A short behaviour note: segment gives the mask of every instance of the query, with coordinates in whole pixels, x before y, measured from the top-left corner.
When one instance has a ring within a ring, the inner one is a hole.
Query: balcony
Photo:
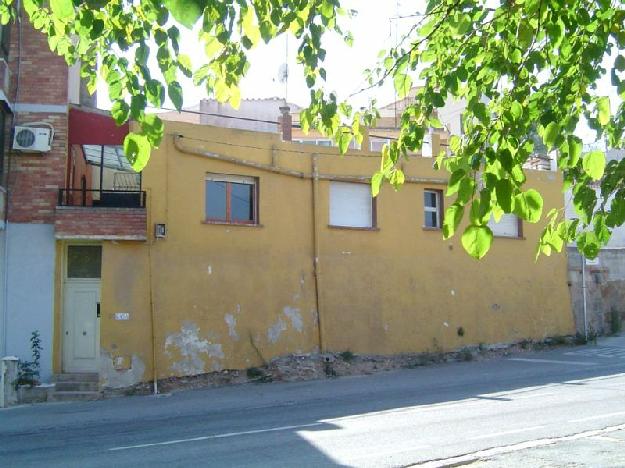
[[[72,145],[68,159],[67,176],[67,187],[58,191],[55,224],[55,236],[60,239],[129,240],[145,240],[147,231],[146,224],[146,192],[141,190],[141,174],[134,171],[124,155],[122,147],[118,145],[103,145],[78,144]]]
[[[60,189],[58,195],[58,201],[55,220],[55,238],[60,239],[121,240],[129,240],[142,241],[147,239],[146,191],[134,190],[97,190],[75,189]]]
[[[57,206],[89,207],[126,208],[145,208],[146,192],[138,190],[105,190],[95,189],[91,190],[83,189],[59,189]]]

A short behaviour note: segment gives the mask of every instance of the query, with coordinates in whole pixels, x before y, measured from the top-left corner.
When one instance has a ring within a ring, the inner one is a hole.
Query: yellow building
[[[81,235],[57,228],[58,260],[55,371],[97,371],[105,387],[121,387],[152,379],[254,367],[279,356],[295,353],[342,352],[391,355],[398,353],[457,349],[475,343],[507,343],[573,333],[573,326],[567,282],[566,256],[533,259],[540,227],[507,218],[495,228],[500,235],[484,261],[474,261],[463,250],[457,238],[444,242],[440,230],[444,200],[445,174],[432,170],[432,159],[414,156],[404,163],[407,182],[398,193],[386,185],[377,199],[370,198],[369,176],[379,167],[379,154],[356,150],[340,157],[335,148],[281,142],[280,135],[181,123],[167,122],[165,138],[142,175],[141,189],[146,192],[145,208],[121,208],[117,210],[143,210],[147,232],[110,232]],[[100,302],[100,318],[95,322],[93,348],[62,337],[77,310],[82,278],[70,278],[68,271],[80,271],[80,263],[97,262],[101,251],[101,270],[91,276],[98,295],[83,296]],[[560,174],[551,172],[529,172],[527,184],[543,193],[546,209],[562,206]],[[81,218],[103,207],[81,207]],[[132,221],[123,221],[117,229],[125,228]],[[438,138],[431,143],[437,151]]]

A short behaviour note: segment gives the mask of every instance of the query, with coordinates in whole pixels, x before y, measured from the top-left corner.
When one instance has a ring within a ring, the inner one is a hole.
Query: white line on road
[[[603,419],[612,417],[625,415],[625,411],[620,411],[622,412],[617,412],[600,415],[598,415],[582,418],[571,420],[568,422],[574,423],[578,422],[582,422],[599,419]]]
[[[589,366],[596,365],[596,362],[582,361],[555,360],[541,359],[519,358],[511,358],[508,360],[513,361],[529,362],[538,363],[561,364],[576,365]]]
[[[158,446],[171,445],[189,442],[201,441],[213,439],[227,438],[232,437],[255,434],[291,430],[292,430],[323,425],[325,423],[319,422],[316,423],[277,427],[264,429],[218,434],[185,439],[178,439],[154,443],[138,444],[139,445],[112,447],[107,450],[112,451],[117,451]]]
[[[501,436],[514,434],[533,431],[539,429],[544,428],[544,425],[538,425],[540,426],[535,426],[513,430],[507,431],[503,431],[495,433],[482,435],[470,438],[467,440],[478,440],[497,437]]]

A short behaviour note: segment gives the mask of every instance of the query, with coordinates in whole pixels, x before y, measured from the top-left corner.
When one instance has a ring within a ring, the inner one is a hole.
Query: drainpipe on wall
[[[279,119],[281,125],[282,141],[292,141],[292,117],[290,113],[290,106],[282,106],[279,108],[281,115]]]
[[[585,263],[585,258],[582,253],[581,258],[582,266],[581,264],[582,272],[582,284],[583,306],[584,332],[584,336],[586,341],[588,340],[587,313],[587,299],[586,284]]]
[[[154,236],[148,230],[148,234],[151,238],[148,239],[148,280],[149,296],[150,318],[151,335],[152,355],[153,385],[153,394],[158,396],[158,382],[157,359],[156,343],[155,322],[155,312],[153,296],[153,284],[152,273],[153,269],[152,264],[152,248],[153,244],[156,240]],[[151,205],[151,190],[146,190],[148,199],[147,202],[146,211]],[[147,226],[152,226],[152,220],[149,215],[147,221]]]
[[[319,243],[318,220],[317,210],[318,208],[319,182],[319,174],[317,162],[317,154],[312,154],[312,197],[313,249],[313,267],[315,286],[315,295],[317,314],[317,322],[318,336],[319,352],[323,353],[325,349],[323,337],[321,311],[320,288],[320,276],[321,274],[319,260]]]

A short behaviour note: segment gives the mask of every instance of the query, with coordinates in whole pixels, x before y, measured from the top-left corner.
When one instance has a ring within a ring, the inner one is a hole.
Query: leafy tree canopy
[[[450,172],[447,195],[455,198],[445,212],[444,237],[453,236],[466,216],[468,221],[461,242],[470,255],[480,259],[489,249],[494,236],[486,223],[510,212],[531,223],[546,219],[537,252],[549,255],[574,239],[583,254],[592,258],[609,241],[612,229],[625,223],[625,160],[607,162],[602,151],[584,152],[576,131],[583,118],[610,147],[624,146],[625,113],[622,102],[615,110],[605,89],[597,89],[598,81],[608,73],[615,94],[625,97],[625,3],[621,0],[430,0],[399,45],[383,53],[380,64],[367,71],[371,87],[391,79],[401,98],[417,83],[421,84],[414,99],[402,113],[400,136],[383,150],[380,170],[372,176],[372,191],[376,195],[384,179],[399,187],[404,181],[399,162],[408,153],[420,149],[428,127],[442,127],[435,111],[452,98],[466,101],[463,135],[450,138],[450,152],[441,152],[434,161],[437,168]],[[183,106],[183,91],[178,81],[180,74],[191,78],[211,95],[236,107],[240,99],[238,84],[250,65],[246,54],[260,41],[268,42],[288,30],[299,40],[298,56],[311,94],[311,106],[300,114],[303,128],[314,127],[334,137],[343,152],[353,138],[362,139],[361,126],[374,123],[375,110],[357,111],[323,91],[325,51],[321,41],[323,33],[338,33],[349,43],[352,37],[343,31],[351,16],[334,0],[22,0],[31,23],[48,36],[50,48],[71,63],[79,60],[92,92],[96,88],[98,60],[100,77],[107,82],[114,119],[120,123],[134,118],[141,130],[126,137],[125,152],[137,171],[146,165],[151,147],[158,146],[163,136],[163,124],[157,116],[145,112],[146,106],[162,107],[166,94],[178,110]],[[526,178],[523,166],[540,145],[558,152],[558,165],[564,173],[565,189],[571,188],[577,220],[566,220],[561,209],[543,213],[543,200],[539,192],[523,188]],[[195,65],[179,46],[180,27],[191,28],[199,26],[198,38],[205,51],[205,62]],[[15,17],[14,0],[0,0],[0,20],[4,24]],[[158,71],[148,69],[149,56],[156,56]]]

